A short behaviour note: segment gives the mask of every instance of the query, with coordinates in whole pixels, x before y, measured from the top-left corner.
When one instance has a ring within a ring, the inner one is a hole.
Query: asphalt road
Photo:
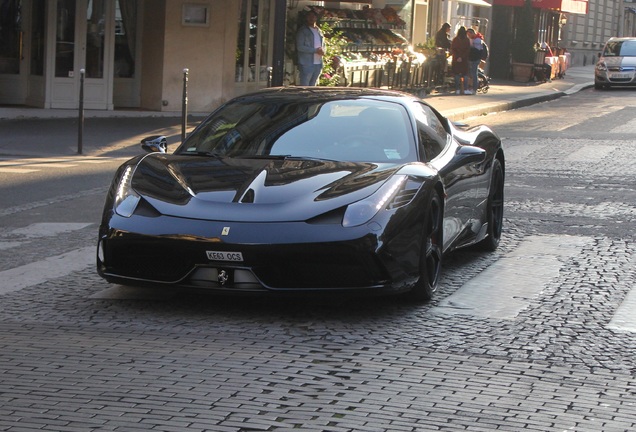
[[[397,298],[280,299],[221,298],[199,293],[127,289],[108,285],[97,276],[93,267],[96,230],[109,174],[118,161],[61,168],[24,158],[21,167],[36,170],[10,176],[21,191],[18,198],[0,187],[0,431],[287,431],[414,431],[445,430],[626,431],[636,429],[636,327],[632,320],[636,313],[635,189],[636,109],[632,90],[587,91],[555,101],[469,120],[489,124],[501,134],[507,154],[505,231],[499,251],[489,254],[466,250],[447,255],[440,290],[432,302],[418,306]]]

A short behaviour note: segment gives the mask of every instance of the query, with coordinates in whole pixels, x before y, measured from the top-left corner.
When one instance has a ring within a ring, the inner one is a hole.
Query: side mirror
[[[147,152],[152,152],[167,153],[167,140],[165,136],[156,135],[154,136],[150,136],[142,139],[141,143],[141,147]]]
[[[471,164],[484,162],[486,158],[486,151],[483,149],[478,147],[467,145],[469,146],[462,145],[457,150],[450,163],[445,166],[442,173],[444,175],[455,170],[467,165]]]

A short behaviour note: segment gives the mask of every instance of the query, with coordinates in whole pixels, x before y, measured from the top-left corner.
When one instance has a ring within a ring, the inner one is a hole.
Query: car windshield
[[[264,97],[260,98],[240,98],[226,105],[211,116],[177,149],[176,154],[195,154],[219,157],[254,158],[313,158],[340,161],[401,163],[416,160],[415,144],[408,116],[404,107],[396,103],[367,99],[323,100],[306,97],[291,101],[287,98]]]
[[[636,39],[632,40],[614,41],[608,42],[603,53],[603,57],[622,56],[622,57],[629,56],[636,56]]]

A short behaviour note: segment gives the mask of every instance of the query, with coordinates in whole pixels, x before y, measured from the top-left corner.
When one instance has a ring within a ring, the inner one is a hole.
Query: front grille
[[[340,253],[332,251],[315,252],[309,253],[298,250],[291,254],[273,251],[269,254],[268,265],[260,266],[253,268],[254,273],[265,285],[272,288],[287,289],[297,288],[301,289],[324,288],[357,288],[374,286],[385,283],[388,279],[382,265],[375,260],[372,256],[354,253]]]
[[[185,284],[212,281],[216,283],[216,278],[205,275],[200,278],[194,270],[198,268],[243,269],[251,271],[264,286],[273,289],[362,288],[386,284],[390,278],[384,266],[372,251],[377,247],[372,237],[348,242],[272,245],[223,245],[222,250],[242,251],[244,261],[235,263],[211,261],[206,257],[206,250],[219,250],[221,243],[211,244],[205,241],[150,237],[146,238],[128,235],[126,239],[111,238],[103,241],[105,254],[104,272],[117,277],[169,283]],[[196,281],[187,281],[193,277]]]
[[[141,279],[164,282],[177,282],[186,276],[194,266],[194,262],[187,254],[175,252],[175,248],[169,246],[153,244],[135,244],[127,243],[122,247],[111,245],[109,256],[106,263],[107,267],[116,269],[118,275],[130,278]]]

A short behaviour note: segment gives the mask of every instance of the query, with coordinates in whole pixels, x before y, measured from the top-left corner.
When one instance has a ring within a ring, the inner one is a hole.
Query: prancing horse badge
[[[229,235],[230,229],[230,227],[223,227],[221,235],[224,236],[225,236]]]

